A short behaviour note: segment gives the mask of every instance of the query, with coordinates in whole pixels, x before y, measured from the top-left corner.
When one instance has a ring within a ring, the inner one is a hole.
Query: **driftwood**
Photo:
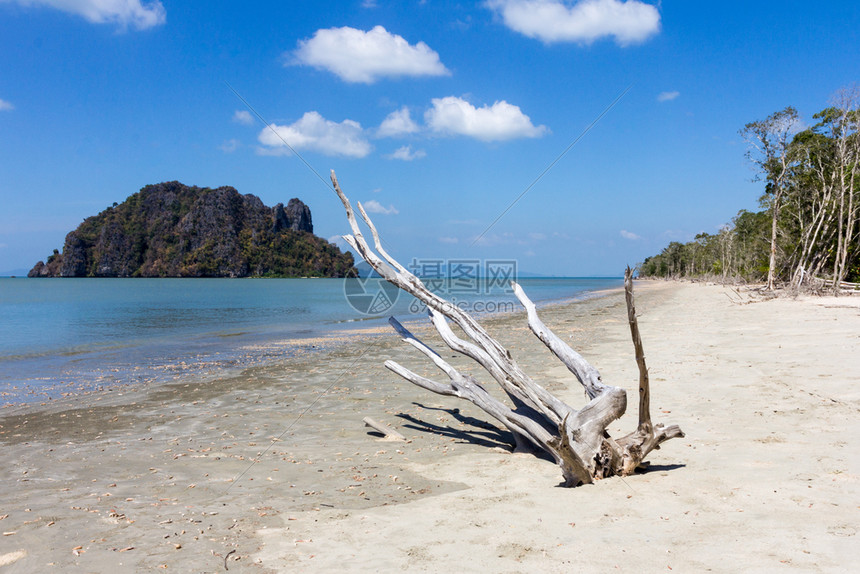
[[[363,423],[367,426],[384,435],[382,440],[397,441],[407,441],[406,437],[397,431],[386,426],[369,417],[363,418]]]
[[[419,375],[391,360],[384,362],[385,367],[416,385],[438,394],[458,397],[476,405],[512,432],[519,447],[530,445],[550,454],[560,467],[565,486],[574,486],[614,475],[626,476],[645,464],[645,457],[667,439],[685,436],[677,425],[652,424],[649,407],[650,395],[648,376],[633,301],[632,273],[629,268],[624,278],[629,320],[639,372],[639,423],[635,431],[615,441],[606,430],[611,423],[622,416],[627,406],[625,389],[604,384],[599,372],[546,326],[539,317],[535,306],[518,284],[513,284],[515,295],[526,309],[530,329],[568,369],[583,387],[590,401],[580,410],[574,409],[550,393],[523,371],[509,352],[468,314],[456,306],[428,290],[421,280],[392,258],[384,249],[375,226],[359,202],[358,211],[372,233],[375,251],[371,249],[360,229],[351,204],[342,191],[332,170],[332,183],[344,206],[353,233],[343,238],[380,276],[425,303],[437,332],[447,346],[479,363],[505,392],[510,401],[510,406],[490,394],[482,384],[471,375],[459,372],[430,347],[416,337],[392,317],[389,322],[404,341],[426,356],[449,378],[447,382],[438,382]],[[458,326],[467,339],[456,335],[449,321]]]

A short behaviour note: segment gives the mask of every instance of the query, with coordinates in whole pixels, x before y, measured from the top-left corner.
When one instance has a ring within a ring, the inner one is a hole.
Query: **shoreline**
[[[461,482],[427,477],[402,466],[403,458],[418,460],[483,452],[487,445],[506,451],[513,439],[495,425],[470,416],[462,424],[487,436],[474,445],[435,434],[422,415],[442,409],[458,414],[463,407],[424,392],[388,373],[381,365],[389,355],[407,363],[416,359],[389,327],[374,328],[369,349],[364,332],[327,350],[308,353],[278,364],[250,368],[208,381],[192,377],[177,382],[70,397],[42,407],[0,410],[0,444],[9,463],[0,473],[3,499],[17,501],[3,509],[0,531],[14,533],[0,539],[0,565],[5,550],[26,552],[20,567],[87,567],[97,571],[116,564],[117,552],[131,546],[147,552],[123,554],[139,569],[168,564],[183,571],[194,571],[204,556],[212,571],[231,548],[247,567],[250,555],[260,549],[259,529],[278,524],[288,511],[315,512],[328,507],[315,496],[323,491],[338,498],[337,506],[360,509],[400,504],[466,488]],[[360,420],[365,416],[415,427],[412,432],[432,439],[407,458],[374,439]],[[621,289],[591,294],[587,300],[558,304],[552,309],[602,307],[607,298]],[[525,311],[485,320],[490,331],[512,325],[526,330]],[[412,331],[429,339],[430,323],[416,318]],[[390,470],[359,476],[356,462]],[[287,509],[272,509],[273,485]],[[188,527],[209,519],[202,533]],[[331,413],[337,412],[339,428],[331,428]],[[357,450],[348,457],[343,437]],[[210,528],[221,535],[216,539],[205,537]],[[281,442],[291,442],[290,449],[278,450]],[[367,493],[354,487],[364,483]],[[260,454],[260,463],[250,464]]]
[[[106,366],[90,366],[87,374],[78,373],[71,376],[72,383],[60,381],[54,384],[32,388],[27,381],[22,381],[20,389],[12,387],[0,394],[0,415],[24,413],[45,408],[51,409],[74,408],[75,402],[93,398],[100,401],[107,397],[156,389],[160,386],[183,382],[188,379],[209,381],[232,376],[239,376],[248,369],[283,365],[298,357],[330,352],[340,346],[352,344],[368,336],[383,336],[392,332],[385,316],[372,316],[326,323],[314,332],[296,332],[275,336],[262,332],[255,333],[223,334],[199,338],[198,345],[208,340],[222,340],[242,335],[246,339],[230,350],[201,351],[197,354],[187,353],[172,357],[176,352],[154,343],[141,349],[131,348],[146,359],[144,364],[126,361],[122,363],[108,362]],[[621,288],[611,288],[577,292],[572,296],[536,302],[538,309],[562,306],[603,296]],[[525,313],[520,304],[516,303],[514,310],[489,313],[472,313],[475,318],[489,323]],[[121,354],[124,346],[113,349],[84,352],[86,362],[99,364],[98,358],[110,354]],[[411,313],[397,316],[404,325],[415,326],[425,321],[426,314]],[[164,356],[150,357],[146,351],[151,347],[155,349],[161,348]],[[14,356],[9,360],[20,360]]]
[[[174,571],[322,571],[440,571],[602,571],[635,563],[645,571],[768,571],[788,565],[809,572],[837,572],[853,555],[857,535],[854,517],[859,506],[858,427],[860,365],[850,361],[860,348],[860,308],[843,300],[810,301],[774,300],[746,305],[732,302],[722,287],[696,284],[636,284],[637,308],[652,384],[652,413],[656,422],[679,423],[688,436],[653,453],[649,472],[572,489],[556,488],[562,477],[552,461],[510,452],[510,436],[466,402],[427,393],[389,373],[381,365],[389,357],[431,378],[438,374],[395,336],[374,337],[368,345],[350,343],[277,366],[259,367],[205,384],[191,380],[50,412],[0,413],[0,440],[7,463],[0,473],[4,505],[0,520],[0,557],[22,552],[3,572],[169,568]],[[605,380],[628,390],[628,413],[610,428],[614,437],[635,427],[636,368],[621,290],[597,298],[543,310],[542,319],[601,371]],[[529,331],[523,317],[511,316],[485,323],[527,372],[576,409],[584,403],[580,388]],[[380,440],[360,422],[365,415],[394,427],[412,442],[399,443]],[[484,378],[472,363],[452,357],[454,366]],[[426,325],[414,333],[444,352]]]

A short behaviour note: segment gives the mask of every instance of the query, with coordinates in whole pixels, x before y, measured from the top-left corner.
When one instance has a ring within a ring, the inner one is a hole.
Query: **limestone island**
[[[292,198],[286,206],[267,207],[257,196],[239,193],[234,187],[203,188],[172,181],[144,187],[124,201],[84,220],[79,227],[66,236],[62,253],[55,249],[46,262],[38,261],[27,277],[343,277],[354,270],[353,256],[314,234],[310,209],[300,199]]]

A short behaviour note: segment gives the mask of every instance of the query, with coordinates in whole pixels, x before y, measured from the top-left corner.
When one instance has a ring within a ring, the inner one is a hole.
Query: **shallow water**
[[[45,279],[1,278],[0,283],[0,404],[47,400],[109,386],[170,381],[191,373],[204,375],[229,369],[274,363],[306,348],[314,348],[339,339],[358,329],[381,326],[392,313],[402,320],[422,316],[424,311],[410,295],[385,289],[374,281],[358,284],[336,279]],[[508,288],[481,280],[471,284],[435,285],[442,296],[477,314],[520,310]],[[620,286],[620,278],[568,278],[564,279],[523,279],[519,282],[536,303],[577,299],[597,290]]]

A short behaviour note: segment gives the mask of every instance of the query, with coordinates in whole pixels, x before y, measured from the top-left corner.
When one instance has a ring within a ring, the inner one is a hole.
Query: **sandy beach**
[[[510,452],[512,437],[473,405],[421,391],[381,367],[389,357],[427,376],[438,377],[425,360],[385,330],[298,356],[278,367],[257,367],[211,380],[189,378],[152,388],[107,391],[43,406],[0,411],[0,572],[130,572],[156,570],[180,572],[572,572],[638,571],[643,572],[848,572],[860,548],[860,296],[761,300],[720,285],[639,281],[636,288],[641,330],[651,376],[654,422],[678,423],[687,435],[652,453],[648,472],[571,489],[560,488],[561,472],[550,460]],[[542,319],[600,370],[606,382],[628,388],[629,412],[611,428],[614,436],[634,428],[637,372],[620,290],[595,299],[544,309]],[[532,377],[574,406],[585,404],[580,386],[528,330],[523,316],[490,319],[486,324]],[[387,442],[361,423],[367,415],[403,433],[409,442]],[[447,358],[451,356],[424,326],[416,332]],[[460,357],[450,362],[486,381],[479,367]]]

